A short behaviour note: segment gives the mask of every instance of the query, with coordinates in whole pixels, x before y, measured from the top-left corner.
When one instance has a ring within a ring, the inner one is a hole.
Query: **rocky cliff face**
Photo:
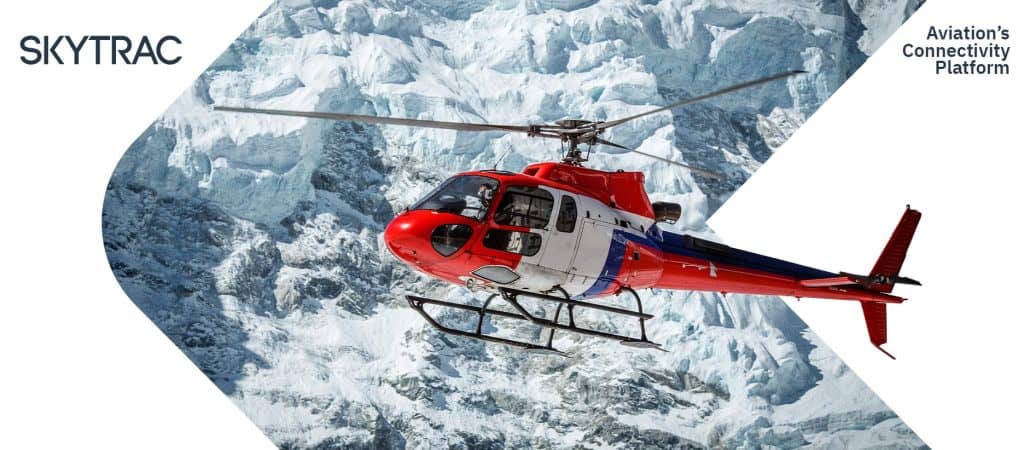
[[[405,291],[472,303],[469,292],[425,279],[393,260],[378,238],[392,214],[456,171],[493,166],[512,170],[559,155],[557,147],[516,135],[476,134],[210,112],[211,103],[499,123],[538,123],[568,117],[609,119],[783,70],[803,68],[810,74],[615,128],[609,139],[641,150],[724,172],[728,179],[714,182],[616,149],[597,148],[591,166],[645,171],[652,199],[683,203],[685,219],[677,226],[710,236],[704,222],[918,5],[914,2],[774,1],[432,1],[342,2],[313,0],[276,2],[129,148],[109,183],[102,226],[110,264],[129,297],[282,448],[596,448],[918,448],[924,445],[779,299],[680,292],[648,292],[646,308],[658,316],[648,331],[669,353],[638,352],[604,341],[563,336],[555,339],[571,358],[540,356],[438,334],[398,300]],[[629,325],[593,316],[602,326],[629,332]],[[505,327],[521,336],[538,336],[539,329]]]

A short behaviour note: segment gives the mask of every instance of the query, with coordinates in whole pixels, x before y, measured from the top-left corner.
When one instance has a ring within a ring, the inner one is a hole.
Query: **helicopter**
[[[413,269],[443,281],[490,294],[480,306],[410,295],[404,298],[430,325],[445,333],[547,354],[567,355],[553,345],[556,331],[616,340],[624,346],[665,350],[648,338],[645,323],[655,317],[645,311],[638,291],[645,288],[855,301],[861,304],[870,342],[888,357],[896,359],[881,346],[887,342],[886,306],[907,300],[891,294],[895,284],[921,285],[918,281],[899,274],[922,213],[908,207],[868,275],[822,270],[766,256],[686,234],[672,232],[658,224],[674,224],[682,215],[681,204],[651,201],[645,191],[643,172],[607,171],[584,167],[594,146],[606,144],[682,167],[702,177],[722,179],[716,172],[622,146],[601,137],[607,129],[636,119],[806,72],[793,70],[742,83],[619,119],[600,121],[565,119],[552,124],[510,125],[454,122],[335,113],[215,106],[216,111],[275,115],[476,132],[504,132],[560,140],[564,149],[561,161],[532,163],[518,173],[496,169],[467,171],[451,177],[392,219],[383,232],[383,240],[392,255]],[[550,332],[540,342],[496,335],[484,322],[492,318],[526,321]],[[578,312],[584,309],[638,321],[638,335],[619,334],[580,323]],[[445,309],[475,314],[475,326],[469,329],[442,323],[437,312]],[[633,299],[635,310],[601,300],[619,294]],[[523,300],[555,307],[551,316],[525,304]],[[499,299],[509,307],[496,308]]]

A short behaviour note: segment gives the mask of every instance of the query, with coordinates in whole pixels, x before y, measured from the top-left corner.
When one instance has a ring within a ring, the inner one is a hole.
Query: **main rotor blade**
[[[685,99],[672,104],[631,116],[614,120],[602,122],[595,125],[597,129],[605,129],[616,126],[631,120],[698,102],[754,86],[800,74],[807,72],[803,70],[793,70],[754,80],[735,85],[706,94],[696,97]]]
[[[723,180],[724,176],[718,173],[688,165],[683,163],[629,148],[604,139],[598,138],[595,143],[610,146],[622,149],[665,162],[671,164],[683,167],[693,172],[718,180]]]
[[[723,180],[726,178],[722,174],[704,169],[692,166],[672,160],[644,152],[634,149],[630,149],[630,151],[671,164],[683,167],[691,171],[716,180]]]
[[[406,126],[412,126],[465,131],[483,132],[492,131],[517,132],[529,133],[536,132],[536,127],[526,126],[491,124],[468,123],[386,117],[324,112],[315,112],[253,108],[222,106],[213,106],[215,111],[251,113],[321,119]]]
[[[607,140],[602,138],[596,138],[595,141],[596,144],[606,145],[617,148],[629,151],[634,151],[629,148],[624,146]]]

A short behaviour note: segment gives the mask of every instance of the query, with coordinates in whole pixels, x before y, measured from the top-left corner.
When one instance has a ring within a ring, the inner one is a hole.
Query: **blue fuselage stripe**
[[[633,242],[637,244],[660,250],[665,253],[705,260],[710,262],[741,267],[798,279],[812,279],[833,277],[837,274],[742,250],[731,248],[724,252],[718,253],[695,248],[685,236],[664,231],[652,226],[646,235],[639,235],[620,230],[614,230],[609,251],[598,278],[594,284],[575,298],[588,298],[597,296],[608,291],[612,284],[617,282],[625,260],[627,242]]]
[[[627,242],[632,242],[657,249],[662,248],[657,243],[648,237],[625,232],[622,230],[614,230],[612,237],[609,251],[599,276],[595,283],[583,293],[576,296],[579,298],[588,298],[596,296],[608,291],[612,284],[616,282],[620,273],[626,257],[626,250]]]

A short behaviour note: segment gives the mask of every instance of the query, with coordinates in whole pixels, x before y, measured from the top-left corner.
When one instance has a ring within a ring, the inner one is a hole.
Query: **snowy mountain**
[[[375,1],[285,0],[270,6],[126,152],[107,188],[102,230],[112,269],[130,298],[281,448],[921,448],[925,444],[777,298],[658,291],[644,293],[652,339],[665,345],[669,353],[637,351],[601,340],[562,336],[555,339],[571,358],[536,355],[439,334],[399,300],[406,291],[463,302],[474,301],[467,291],[418,276],[390,256],[378,236],[392,216],[454,172],[495,166],[511,170],[559,156],[557,145],[521,135],[483,134],[212,112],[211,104],[512,124],[549,122],[570,116],[598,120],[618,117],[777,72],[803,68],[810,73],[614,128],[611,141],[727,174],[726,181],[711,180],[614,148],[597,148],[590,167],[644,171],[652,199],[683,203],[684,219],[676,227],[714,238],[703,222],[920,4],[914,0],[788,1],[435,0]],[[510,330],[524,337],[539,331],[525,326]],[[591,317],[612,330],[629,326]]]

